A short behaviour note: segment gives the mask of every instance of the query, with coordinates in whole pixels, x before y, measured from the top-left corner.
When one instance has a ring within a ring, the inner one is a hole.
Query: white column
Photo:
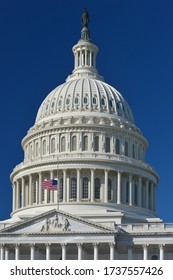
[[[94,260],[98,260],[98,243],[94,243],[93,245],[94,249]]]
[[[132,206],[133,204],[133,181],[131,173],[129,176],[129,205]]]
[[[80,50],[80,65],[78,66],[82,66],[82,50]]]
[[[52,190],[50,190],[50,203],[53,203],[54,201],[54,191]],[[50,179],[54,179],[53,172],[53,170],[51,170],[50,173]]]
[[[66,260],[66,244],[61,244],[62,250],[62,260]]]
[[[20,193],[19,186],[19,182],[17,179],[16,184],[16,207],[17,209],[20,208]]]
[[[91,169],[91,202],[94,202],[94,169]]]
[[[23,177],[22,178],[22,207],[25,207],[25,181]]]
[[[34,260],[35,258],[35,244],[30,244],[30,260]]]
[[[159,245],[160,253],[160,260],[164,260],[164,245],[162,244]]]
[[[122,172],[118,171],[117,178],[117,204],[121,204],[121,173]]]
[[[4,244],[1,244],[0,247],[0,259],[3,260],[4,260]]]
[[[90,56],[89,61],[89,65],[91,68],[92,64],[92,52],[90,50],[89,58]]]
[[[67,170],[65,170],[67,169],[63,170],[63,202],[66,202],[67,200]]]
[[[17,183],[13,182],[13,213],[15,211],[16,207],[16,184]]]
[[[78,250],[78,260],[82,260],[82,244],[80,243],[77,244]]]
[[[20,246],[20,244],[15,244],[15,260],[19,260],[20,250],[19,252]]]
[[[32,176],[30,173],[29,178],[29,205],[32,205]]]
[[[114,260],[115,256],[115,243],[111,243],[109,244],[110,248],[110,260]]]
[[[39,173],[39,204],[43,203],[42,202],[42,175],[40,171]]]
[[[107,203],[108,201],[108,170],[105,170],[105,181],[104,194],[104,202]]]
[[[5,260],[9,260],[9,250],[6,246],[5,249]]]
[[[80,169],[77,169],[77,202],[81,201],[80,200]]]
[[[145,196],[146,200],[145,202],[145,206],[148,210],[149,206],[149,183],[148,179],[146,179],[145,192]]]
[[[147,260],[148,258],[148,245],[146,244],[144,245],[143,246],[143,260]]]
[[[38,178],[36,178],[36,204],[39,204],[39,185]]]
[[[129,245],[128,248],[128,260],[132,260],[133,259],[132,256],[132,245]]]
[[[46,244],[46,260],[50,260],[50,244]]]
[[[67,179],[67,202],[69,202],[70,196],[70,179],[68,174]]]
[[[138,206],[141,207],[141,203],[142,191],[142,179],[139,175],[138,180]]]

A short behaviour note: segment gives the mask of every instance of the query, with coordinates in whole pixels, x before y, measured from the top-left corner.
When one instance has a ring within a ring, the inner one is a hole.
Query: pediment
[[[115,230],[94,223],[89,221],[67,213],[56,210],[52,210],[50,211],[40,215],[35,216],[35,217],[23,222],[23,221],[15,225],[9,227],[0,231],[0,234],[4,233],[19,234],[62,234],[62,233],[66,234],[75,233],[101,233],[112,232]]]

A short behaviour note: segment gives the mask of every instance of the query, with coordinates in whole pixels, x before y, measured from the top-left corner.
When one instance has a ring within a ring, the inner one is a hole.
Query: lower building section
[[[0,249],[0,256],[1,260],[115,260],[173,260],[173,244],[169,245],[160,244],[156,245],[149,244],[129,246],[121,245],[115,245],[115,243],[79,243],[75,244],[71,243],[53,244],[49,243],[43,244],[34,243],[28,244],[23,244],[18,243],[14,244],[1,244]]]

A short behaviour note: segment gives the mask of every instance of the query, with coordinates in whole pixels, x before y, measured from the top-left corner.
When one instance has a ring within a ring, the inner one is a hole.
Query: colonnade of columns
[[[9,253],[10,251],[8,247],[8,244],[0,244],[0,260],[9,260]],[[83,255],[84,251],[84,245],[83,243],[78,243],[76,244],[77,248],[77,259],[80,260],[84,259]],[[37,245],[39,244],[32,243],[30,245],[29,243],[30,249],[30,260],[34,260],[36,259],[36,255]],[[64,243],[61,244],[61,255],[60,259],[62,260],[66,260],[68,258],[67,255],[67,246],[70,244]],[[45,246],[45,258],[46,260],[50,260],[51,258],[51,245],[53,245],[55,244],[47,243],[43,246]],[[94,243],[92,244],[93,248],[93,258],[94,260],[98,260],[99,258],[99,243]],[[14,259],[16,260],[20,260],[20,247],[23,245],[21,244],[14,244]],[[115,243],[109,243],[108,245],[110,249],[110,260],[113,260],[114,258],[114,253]],[[87,243],[85,243],[86,247],[87,245]]]
[[[95,202],[123,204],[127,204],[130,206],[136,206],[141,207],[155,211],[156,209],[156,185],[150,180],[141,176],[119,171],[100,170],[94,169],[89,170],[81,169],[76,169],[76,176],[74,174],[74,170],[66,169],[58,170],[59,186],[59,192],[61,192],[60,201],[64,203],[74,200],[77,202],[87,201],[92,203]],[[45,178],[45,173],[47,179],[52,179],[57,176],[57,172],[52,170],[47,172],[41,172],[27,175],[14,181],[13,184],[13,211],[26,206],[35,205],[45,203],[57,203],[57,191],[42,190],[42,182]],[[76,196],[71,197],[71,179],[75,176],[76,180]],[[87,171],[88,184],[87,187],[88,194],[83,197],[83,178],[86,178],[85,171]],[[99,197],[96,197],[96,178],[99,178],[100,182],[99,190],[97,185],[97,192],[99,191]],[[60,187],[60,179],[63,182]]]
[[[8,244],[1,244],[0,247],[0,260],[9,260],[9,255],[10,251],[8,247]],[[109,259],[111,260],[118,259],[118,254],[115,245],[115,243],[110,243],[105,245],[109,245]],[[83,254],[84,250],[84,245],[87,245],[87,243],[83,244],[84,243],[78,243],[76,244],[77,248],[77,259],[80,260],[85,259]],[[67,248],[69,244],[65,243],[59,245],[61,245],[61,255],[60,259],[64,260],[68,259],[67,252]],[[30,249],[30,260],[35,260],[36,256],[37,244],[33,243],[31,243],[30,245],[29,243]],[[45,259],[50,261],[51,257],[51,245],[54,245],[50,243],[47,243],[43,246],[45,246]],[[99,257],[99,243],[94,243],[92,244],[93,248],[93,259],[98,261]],[[15,244],[14,247],[14,259],[16,260],[20,260],[20,248],[23,244]],[[141,245],[143,249],[143,260],[148,260],[148,252],[151,245],[146,244],[142,245]],[[160,244],[158,245],[159,251],[159,258],[157,259],[164,260],[165,251],[164,248],[165,244]],[[133,255],[133,251],[134,245],[133,247],[132,245],[127,247],[127,259],[130,260],[134,259]]]
[[[95,52],[90,49],[85,48],[81,48],[76,51],[74,55],[75,55],[75,69],[82,66],[96,67],[96,56]]]

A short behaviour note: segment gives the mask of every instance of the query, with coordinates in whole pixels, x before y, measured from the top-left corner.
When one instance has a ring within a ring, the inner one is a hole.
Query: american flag
[[[42,187],[43,189],[52,190],[57,190],[58,188],[58,181],[54,179],[50,179],[52,180],[46,180],[42,182]]]

